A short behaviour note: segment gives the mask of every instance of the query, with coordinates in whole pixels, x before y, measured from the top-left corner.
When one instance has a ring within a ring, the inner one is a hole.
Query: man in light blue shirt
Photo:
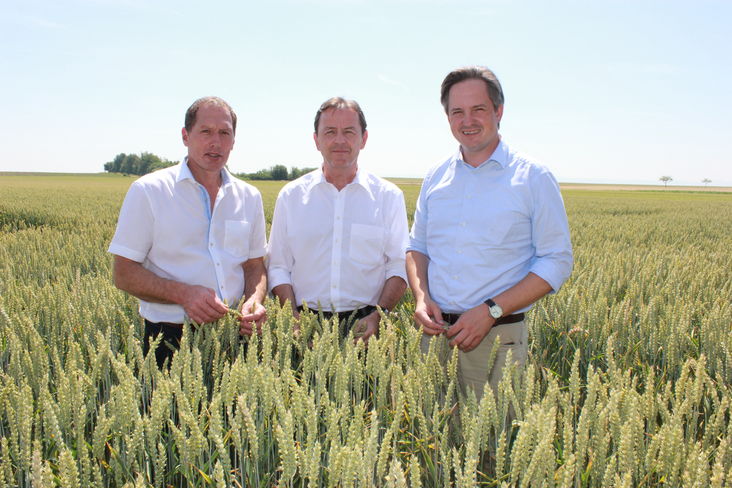
[[[504,104],[502,88],[493,72],[483,67],[465,67],[450,72],[442,83],[441,98],[453,135],[461,145],[456,154],[430,170],[424,180],[416,208],[407,256],[407,274],[416,301],[415,318],[424,331],[423,349],[427,347],[432,336],[442,336],[459,350],[458,376],[465,393],[471,388],[480,399],[487,382],[496,393],[509,349],[515,362],[523,366],[528,352],[528,335],[523,315],[540,297],[557,291],[570,275],[573,262],[567,218],[557,181],[545,167],[516,152],[503,141],[498,131]],[[496,337],[500,345],[492,365],[489,360]]]

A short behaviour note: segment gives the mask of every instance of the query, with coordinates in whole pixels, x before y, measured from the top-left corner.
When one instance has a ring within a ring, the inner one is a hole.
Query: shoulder
[[[544,163],[533,157],[525,153],[515,150],[511,148],[507,148],[508,159],[507,168],[514,172],[519,176],[523,177],[529,180],[543,179],[547,178],[554,179],[553,175],[549,169]]]
[[[394,183],[367,171],[360,170],[362,181],[373,191],[393,195],[399,195],[403,194],[402,190]]]
[[[425,176],[423,182],[423,187],[427,187],[431,185],[434,181],[439,181],[442,177],[446,173],[452,169],[455,165],[455,155],[451,155],[451,156],[437,164],[433,165],[428,171]]]
[[[300,195],[309,191],[311,187],[315,184],[319,176],[319,170],[314,170],[293,180],[285,184],[281,189],[277,198],[285,198],[291,195]]]
[[[253,185],[249,183],[244,181],[237,177],[230,174],[230,181],[232,185],[236,190],[237,193],[246,197],[251,197],[261,199],[261,194],[260,190]]]
[[[133,182],[129,190],[141,190],[147,193],[153,193],[171,188],[175,186],[180,169],[179,165],[175,165],[166,168],[160,169],[142,176]]]

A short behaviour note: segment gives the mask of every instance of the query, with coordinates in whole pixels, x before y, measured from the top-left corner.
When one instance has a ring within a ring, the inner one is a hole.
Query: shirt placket
[[[330,282],[331,280],[330,299],[333,306],[338,307],[341,297],[341,272],[342,254],[344,230],[344,218],[345,198],[346,188],[341,191],[337,191],[335,200],[333,220],[332,253]]]
[[[222,301],[227,295],[226,282],[224,276],[221,251],[224,242],[219,242],[219,238],[224,240],[225,227],[218,237],[215,231],[217,227],[214,223],[216,218],[217,210],[219,207],[219,203],[223,197],[224,192],[223,188],[219,188],[209,220],[208,238],[209,244],[209,253],[214,266],[215,273],[217,281],[217,294]]]

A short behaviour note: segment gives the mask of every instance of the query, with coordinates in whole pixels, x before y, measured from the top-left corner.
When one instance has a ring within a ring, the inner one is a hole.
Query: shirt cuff
[[[284,284],[292,284],[291,280],[291,276],[290,272],[284,269],[276,268],[270,268],[268,271],[268,286],[270,291],[277,286]]]
[[[113,242],[109,245],[108,251],[109,253],[123,257],[142,264],[148,254],[134,250]]]

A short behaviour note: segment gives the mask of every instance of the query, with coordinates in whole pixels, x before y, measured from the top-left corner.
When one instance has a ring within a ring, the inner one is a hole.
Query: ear
[[[502,117],[504,105],[500,105],[496,111],[495,113],[496,113],[497,120],[500,124]]]
[[[314,132],[313,135],[313,137],[317,150],[320,151],[318,136],[317,132]]]
[[[362,149],[365,147],[368,137],[368,132],[366,129],[363,133],[362,137],[362,141],[360,149]]]
[[[188,134],[185,128],[186,127],[183,127],[181,132],[182,134],[182,138],[183,142],[186,147],[188,146]]]

